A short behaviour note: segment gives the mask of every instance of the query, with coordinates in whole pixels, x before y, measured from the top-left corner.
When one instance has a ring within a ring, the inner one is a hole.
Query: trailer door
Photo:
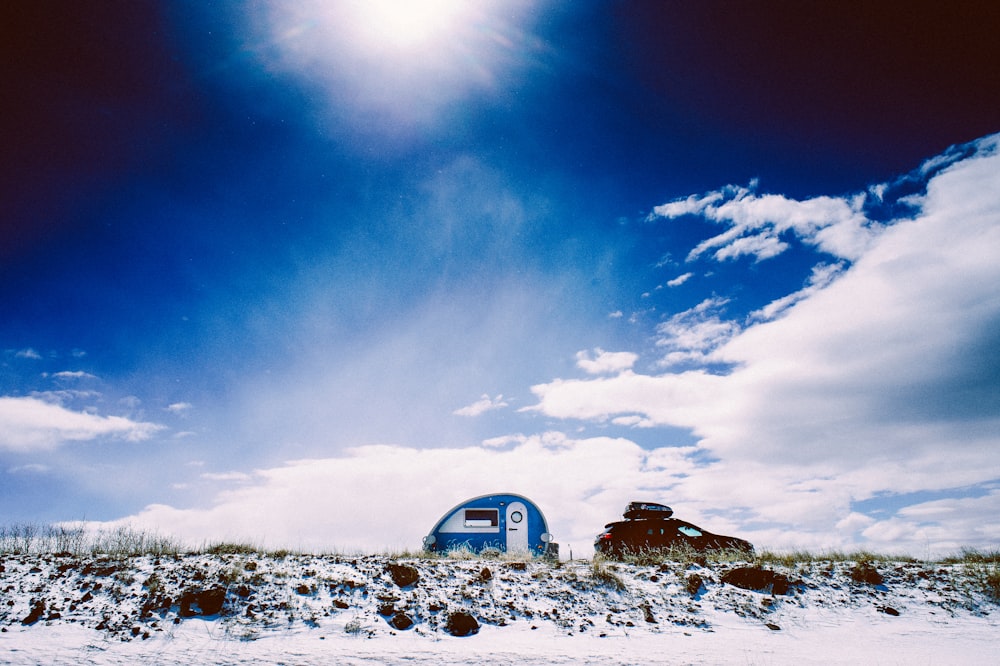
[[[527,509],[523,502],[516,501],[508,504],[506,511],[506,552],[525,552],[529,551],[528,518]]]

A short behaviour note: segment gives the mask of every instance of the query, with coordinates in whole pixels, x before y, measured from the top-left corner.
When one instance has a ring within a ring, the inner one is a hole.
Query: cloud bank
[[[434,448],[424,449],[379,445],[358,447],[339,457],[291,461],[279,467],[256,470],[248,479],[236,474],[200,474],[201,478],[217,484],[240,482],[237,488],[218,488],[210,507],[183,509],[156,504],[122,521],[175,535],[195,545],[235,539],[267,545],[308,549],[370,552],[388,549],[414,549],[442,514],[461,501],[490,491],[522,493],[539,503],[566,554],[571,547],[576,555],[589,555],[595,528],[608,521],[604,506],[623,506],[639,488],[668,488],[683,474],[693,471],[694,464],[685,457],[691,451],[682,448],[647,451],[627,439],[605,437],[574,439],[556,431],[532,436],[513,436],[493,447]]]
[[[942,167],[936,160],[920,169],[930,175],[924,195],[910,200],[915,216],[875,226],[861,214],[860,197],[813,199],[803,202],[731,188],[657,207],[660,216],[698,214],[729,228],[692,250],[691,260],[714,248],[717,261],[743,254],[739,239],[789,233],[851,263],[849,267],[818,265],[809,286],[762,309],[749,326],[709,312],[720,303],[705,303],[660,325],[660,344],[668,348],[665,365],[697,358],[735,368],[723,375],[699,368],[659,375],[622,373],[613,377],[559,380],[534,386],[538,411],[550,417],[604,422],[621,414],[636,414],[656,425],[689,428],[699,439],[699,448],[717,461],[680,484],[681,495],[745,508],[749,520],[817,534],[850,514],[851,503],[880,494],[940,490],[994,482],[1000,477],[996,453],[1000,445],[1000,277],[1000,161],[997,136],[980,140],[973,155]],[[859,536],[873,543],[903,545],[933,531],[913,506],[887,520],[867,523]],[[959,509],[942,505],[935,522],[942,534]],[[1000,538],[995,525],[984,540]],[[772,255],[753,252],[758,261]],[[988,507],[993,498],[973,505]],[[776,530],[772,540],[784,541]]]
[[[667,500],[684,517],[717,532],[738,534],[765,548],[870,549],[921,555],[945,554],[963,546],[994,548],[1000,539],[1000,463],[1000,260],[1000,135],[930,161],[904,178],[921,180],[922,190],[893,203],[893,182],[853,197],[818,197],[804,202],[730,188],[657,207],[663,225],[675,214],[697,214],[725,226],[723,232],[693,249],[688,261],[727,261],[744,254],[760,263],[784,243],[804,242],[820,249],[806,285],[737,320],[727,315],[728,300],[716,296],[663,319],[654,332],[651,359],[636,350],[581,350],[575,358],[580,377],[558,378],[530,387],[538,402],[518,411],[546,418],[546,433],[500,435],[475,446],[452,448],[374,445],[253,471],[194,474],[189,485],[212,484],[210,505],[182,509],[159,503],[123,520],[164,530],[195,542],[236,538],[309,549],[368,550],[413,548],[443,512],[465,498],[493,491],[520,492],[539,502],[565,552],[589,556],[592,537],[632,499]],[[670,443],[669,434],[653,445],[622,437],[566,434],[583,423],[595,428],[642,428],[644,433],[692,432],[696,445]],[[504,396],[483,398],[452,413],[474,417],[506,404]],[[901,214],[876,218],[872,202]],[[893,500],[874,510],[872,500]]]

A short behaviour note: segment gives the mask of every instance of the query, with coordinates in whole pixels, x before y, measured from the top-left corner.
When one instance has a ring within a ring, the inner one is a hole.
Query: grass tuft
[[[591,562],[591,575],[594,581],[599,585],[621,592],[625,591],[626,586],[622,578],[613,571],[613,565],[609,565],[606,559],[600,555],[595,555]]]
[[[210,545],[201,549],[201,553],[216,555],[259,555],[263,552],[261,548],[255,545],[244,542],[222,542]]]

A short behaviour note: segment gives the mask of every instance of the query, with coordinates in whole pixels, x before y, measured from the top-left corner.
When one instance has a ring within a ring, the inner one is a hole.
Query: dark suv
[[[752,555],[755,547],[749,542],[739,538],[714,534],[685,521],[671,518],[673,511],[665,505],[645,502],[632,502],[627,506],[623,516],[625,520],[607,524],[604,531],[596,537],[594,545],[595,551],[612,557],[682,547],[688,547],[697,551],[722,550],[737,550]]]

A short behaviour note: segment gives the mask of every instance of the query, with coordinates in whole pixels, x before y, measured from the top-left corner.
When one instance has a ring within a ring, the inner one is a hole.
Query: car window
[[[702,535],[702,532],[691,526],[684,526],[679,526],[678,531],[682,534],[691,537],[698,537]]]

